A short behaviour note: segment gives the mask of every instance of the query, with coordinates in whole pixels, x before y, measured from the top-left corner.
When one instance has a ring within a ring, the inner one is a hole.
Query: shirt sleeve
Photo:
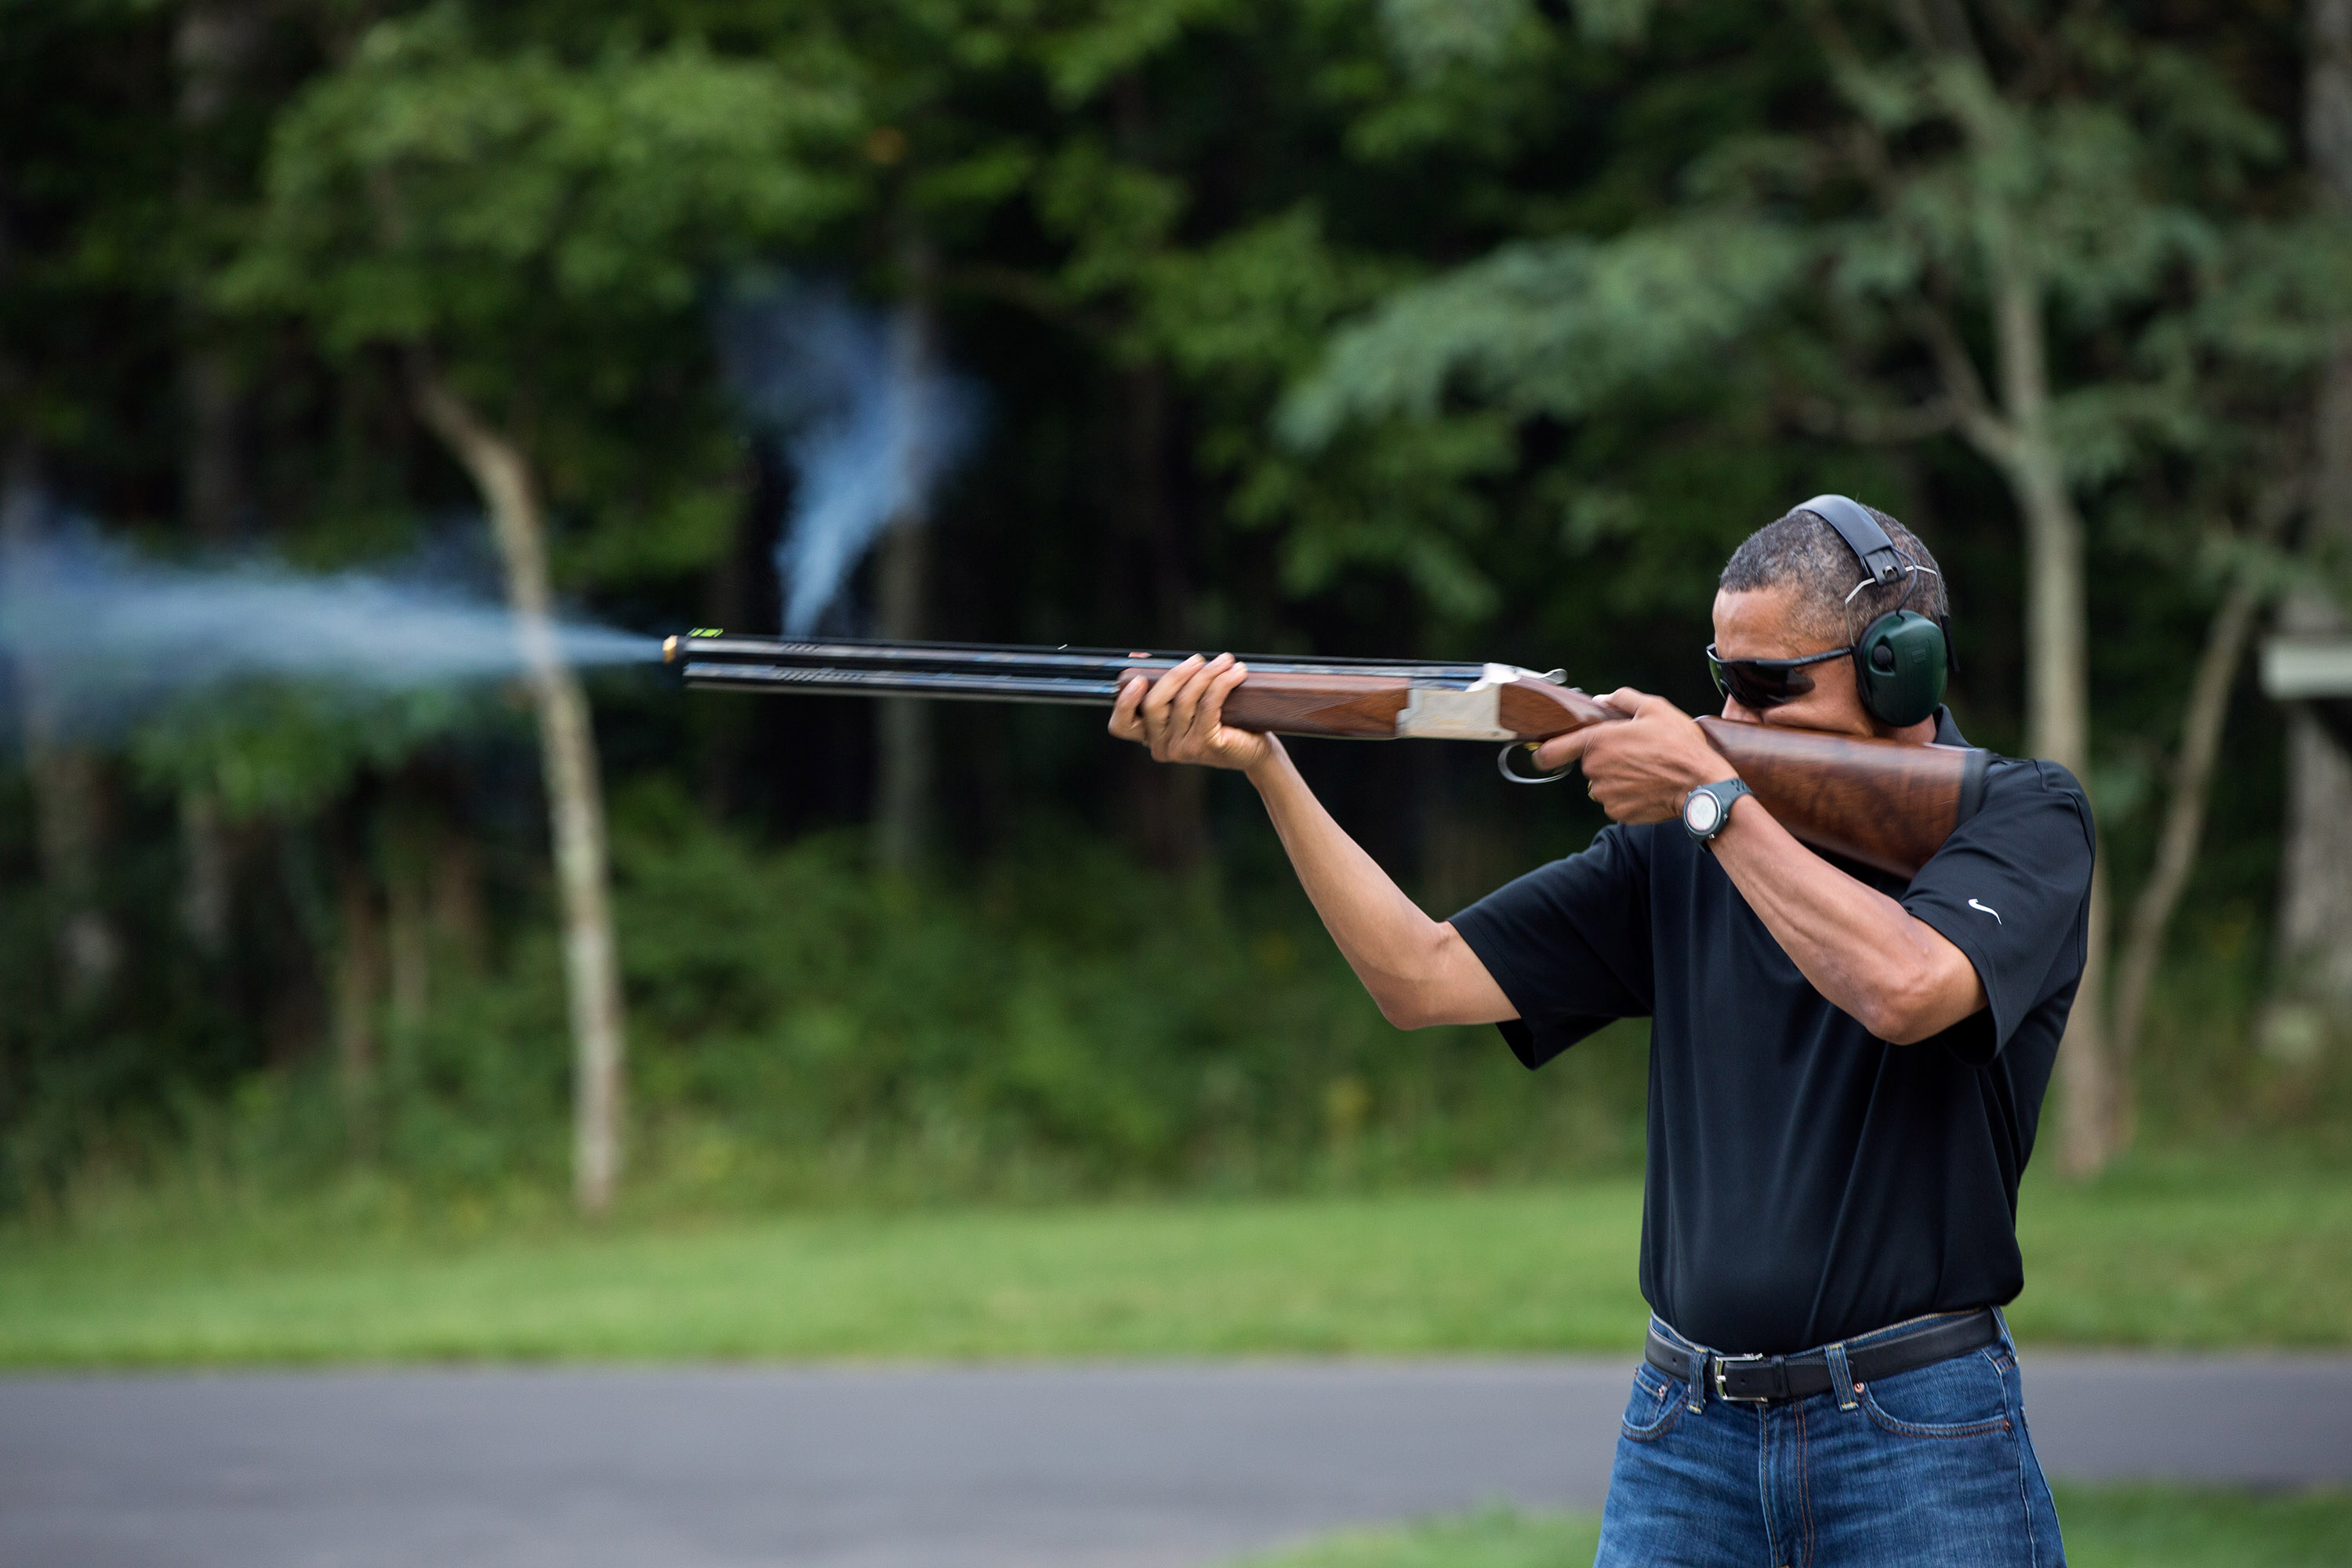
[[[1952,942],[1971,962],[1989,998],[1989,1009],[1948,1032],[1947,1044],[1965,1059],[1980,1066],[1999,1056],[2027,1016],[2052,996],[2079,982],[2086,955],[2084,911],[2089,897],[2095,841],[2088,799],[2068,770],[2045,761],[1998,761],[1989,771],[1983,805],[1943,846],[1900,897],[1906,910]]]
[[[1634,837],[1648,830],[1612,826],[1603,830],[1585,851],[1531,871],[1453,916],[1452,921],[1520,1015],[1499,1026],[1517,1057],[1533,1069],[1616,1018],[1650,1015],[1653,1005],[1647,846]]]

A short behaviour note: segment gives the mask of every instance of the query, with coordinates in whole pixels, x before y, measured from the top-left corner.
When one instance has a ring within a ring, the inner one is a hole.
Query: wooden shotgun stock
[[[1698,725],[1775,818],[1796,837],[1817,848],[1906,878],[1915,874],[1980,803],[1989,753],[1977,750],[1854,738],[1701,717]],[[1365,739],[1424,738],[1534,742],[1627,716],[1551,678],[1507,666],[1284,658],[1244,658],[1250,673],[1226,700],[1222,721],[1236,728],[1296,735]],[[692,686],[771,692],[806,692],[1108,705],[1127,680],[1157,679],[1186,656],[1096,649],[853,641],[796,642],[698,632],[667,639],[663,653]]]
[[[1979,750],[1857,738],[1704,717],[1696,721],[1710,744],[1729,762],[1776,820],[1808,845],[1900,876],[1913,876],[1980,804],[1988,754]],[[1241,729],[1298,734],[1377,738],[1418,734],[1539,742],[1596,723],[1622,721],[1628,716],[1577,691],[1521,671],[1494,684],[1491,712],[1479,691],[1443,694],[1461,713],[1437,714],[1416,727],[1414,689],[1394,679],[1253,673],[1227,700],[1223,721]]]

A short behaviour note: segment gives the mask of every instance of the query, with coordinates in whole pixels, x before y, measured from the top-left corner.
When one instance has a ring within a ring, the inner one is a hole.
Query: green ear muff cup
[[[1882,722],[1903,728],[1930,717],[1943,700],[1948,679],[1946,636],[1937,623],[1912,611],[1895,611],[1874,621],[1857,640],[1853,656],[1859,690],[1866,709]]]

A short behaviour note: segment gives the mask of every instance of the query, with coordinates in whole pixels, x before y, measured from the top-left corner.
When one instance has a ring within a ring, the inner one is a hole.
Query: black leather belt
[[[1765,1403],[1831,1393],[1833,1386],[1825,1348],[1783,1355],[1727,1355],[1716,1351],[1685,1349],[1652,1328],[1648,1337],[1644,1359],[1658,1371],[1678,1378],[1691,1377],[1694,1359],[1703,1359],[1700,1375],[1718,1398],[1735,1402]],[[1958,1317],[1926,1322],[1845,1351],[1851,1376],[1858,1384],[1891,1376],[1997,1342],[2001,1330],[1992,1309],[1983,1309]]]

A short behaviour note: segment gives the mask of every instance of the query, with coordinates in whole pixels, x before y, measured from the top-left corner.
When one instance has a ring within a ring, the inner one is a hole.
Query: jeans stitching
[[[2013,1444],[2017,1457],[2021,1521],[2027,1545],[2029,1568],[2040,1568],[2039,1542],[2028,1469],[2032,1458],[2030,1443],[2020,1439]],[[2013,1410],[2019,1422],[2022,1423],[2021,1389],[2012,1390],[2008,1373],[2015,1368],[2015,1361],[2003,1351],[2003,1355],[1994,1358],[1997,1368],[2006,1360],[2008,1369],[2001,1373],[2005,1409]]]
[[[1857,1409],[1859,1404],[1845,1343],[1840,1341],[1826,1346],[1824,1353],[1832,1382],[1832,1394],[1840,1413],[1850,1413]]]
[[[1810,1468],[1807,1439],[1809,1436],[1804,1402],[1798,1402],[1793,1410],[1797,1427],[1802,1556],[1804,1568],[1811,1568],[1815,1553],[1815,1534],[1810,1503]]]
[[[1681,1400],[1674,1396],[1674,1389],[1671,1382],[1663,1394],[1653,1395],[1663,1403],[1664,1409],[1646,1426],[1637,1428],[1629,1422],[1621,1420],[1622,1434],[1627,1440],[1647,1443],[1664,1436],[1676,1425],[1684,1407]],[[1637,1371],[1636,1386],[1643,1386]]]
[[[1899,1421],[1881,1407],[1871,1412],[1874,1428],[1895,1438],[1885,1446],[1850,1427],[1851,1415],[1814,1397],[1759,1406],[1730,1405],[1654,1462],[1626,1455],[1627,1470],[1614,1480],[1670,1489],[1686,1461],[1711,1473],[1734,1494],[1710,1511],[1737,1515],[1741,1481],[1759,1489],[1763,1515],[1738,1515],[1738,1531],[1761,1568],[1825,1568],[1843,1560],[1840,1551],[1822,1554],[1819,1535],[1822,1518],[1841,1523],[1840,1496],[1848,1483],[1878,1476],[1900,1485],[1910,1468],[1961,1466],[1979,1489],[1969,1507],[1977,1529],[2009,1540],[2008,1552],[2020,1564],[2053,1568],[2062,1561],[2049,1495],[2033,1463],[2014,1352],[1999,1346],[1979,1349],[2003,1395],[2003,1412],[1942,1429],[1926,1424],[1980,1402],[1982,1389],[1969,1386],[1966,1354],[1945,1364],[1957,1384],[1947,1390],[1941,1377],[1887,1384],[1917,1419]],[[1642,1385],[1630,1405],[1634,1422],[1657,1417],[1637,1436],[1663,1450],[1678,1424],[1686,1383],[1651,1367],[1633,1380]],[[1670,1512],[1653,1521],[1639,1554],[1632,1549],[1631,1513],[1621,1516],[1616,1549],[1603,1563],[1677,1556],[1698,1548],[1692,1520],[1675,1524]],[[1811,1509],[1811,1426],[1814,1403],[1822,1403],[1829,1500],[1822,1515]],[[1957,1438],[1988,1445],[1938,1457],[1911,1445],[1912,1460],[1902,1459],[1907,1438]],[[2004,1503],[1996,1483],[2005,1468],[2011,1479],[2008,1500],[2020,1508],[2006,1527],[2000,1523]],[[1753,1409],[1759,1447],[1751,1455],[1741,1445],[1752,1433],[1738,1417]],[[1792,1515],[1779,1510],[1794,1479],[1799,1507]],[[1613,1483],[1611,1502],[1633,1510],[1634,1500]],[[1995,1436],[2007,1436],[2011,1447],[2005,1457],[1990,1445]],[[2052,1529],[2051,1552],[2043,1556],[2040,1531]],[[2012,1532],[2021,1528],[2029,1537],[2021,1553]],[[1768,1562],[1758,1549],[1767,1544],[1775,1551]]]
[[[1858,1386],[1863,1408],[1875,1425],[1894,1435],[1931,1439],[1965,1439],[2013,1429],[2007,1410],[2007,1387],[2003,1377],[2004,1413],[1997,1418],[1972,1423],[1928,1426],[1902,1421],[1887,1413],[1877,1404],[1874,1394],[1866,1384]]]

